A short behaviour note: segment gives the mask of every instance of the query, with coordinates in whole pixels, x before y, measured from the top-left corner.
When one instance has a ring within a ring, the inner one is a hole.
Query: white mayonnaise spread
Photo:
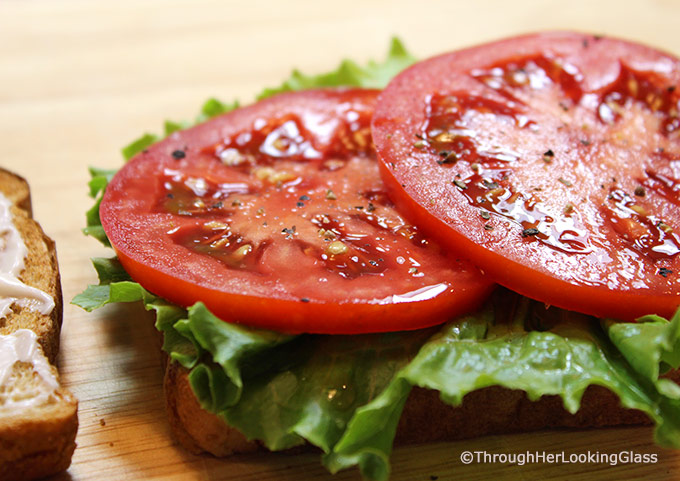
[[[38,406],[46,402],[59,386],[58,382],[51,369],[49,362],[39,349],[36,335],[33,331],[26,329],[20,329],[9,335],[0,335],[0,410],[22,407]],[[25,388],[23,393],[20,387],[14,387],[7,389],[2,389],[12,373],[13,367],[17,362],[24,362],[32,365],[35,372],[39,375],[43,382],[38,387],[33,382]]]
[[[18,277],[25,267],[24,260],[28,252],[19,232],[13,222],[10,208],[12,204],[5,196],[0,193],[0,320],[8,315],[13,304],[33,310],[45,315],[49,314],[54,307],[54,299],[46,293],[40,290],[22,283]]]

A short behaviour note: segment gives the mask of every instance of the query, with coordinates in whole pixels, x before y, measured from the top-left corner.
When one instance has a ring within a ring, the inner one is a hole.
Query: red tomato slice
[[[498,282],[525,295],[556,306],[598,316],[630,320],[650,312],[670,317],[680,303],[680,107],[680,63],[676,58],[653,49],[624,41],[571,33],[544,33],[505,40],[439,56],[422,62],[397,76],[380,95],[372,127],[384,181],[395,203],[410,218],[442,242],[460,249]]]
[[[136,281],[153,293],[185,307],[201,300],[216,315],[226,320],[287,332],[352,333],[414,329],[440,323],[476,307],[493,287],[475,267],[448,254],[422,236],[416,227],[404,221],[385,195],[370,137],[370,121],[378,92],[361,90],[334,90],[284,94],[225,115],[188,130],[176,133],[135,157],[120,170],[108,186],[99,210],[102,224],[123,266]]]

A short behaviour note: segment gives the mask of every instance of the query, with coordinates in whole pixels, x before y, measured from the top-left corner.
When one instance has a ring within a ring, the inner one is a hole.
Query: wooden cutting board
[[[192,119],[201,103],[210,96],[247,102],[263,87],[278,84],[294,66],[308,72],[328,71],[344,56],[360,61],[383,58],[390,36],[398,34],[419,58],[502,36],[542,29],[566,28],[627,37],[680,54],[680,3],[666,0],[628,2],[580,0],[557,2],[523,0],[441,1],[431,2],[377,1],[307,2],[299,0],[280,2],[121,0],[106,2],[51,0],[1,0],[0,11],[0,164],[25,176],[32,185],[35,216],[57,242],[66,302],[97,278],[87,258],[111,253],[80,233],[87,207],[87,166],[119,167],[119,148],[145,131],[159,132],[163,119]],[[296,456],[279,454],[239,457],[225,461],[186,453],[173,441],[165,420],[159,355],[149,331],[152,320],[139,306],[112,306],[90,314],[66,303],[60,365],[63,378],[80,400],[80,431],[72,468],[58,479],[69,480],[179,479],[272,480],[329,479],[315,452]],[[393,454],[393,480],[411,480],[512,478],[597,479],[673,479],[680,476],[680,455],[654,446],[650,427],[591,431],[564,431],[488,437],[471,441],[399,448]],[[533,463],[522,466],[498,463],[462,463],[459,456],[465,450],[502,454],[536,452],[575,454],[631,451],[657,455],[655,464],[567,464]],[[357,471],[347,471],[331,479],[357,479]]]

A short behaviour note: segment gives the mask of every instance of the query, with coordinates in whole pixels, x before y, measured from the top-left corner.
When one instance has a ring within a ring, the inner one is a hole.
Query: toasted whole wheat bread
[[[415,388],[408,399],[398,427],[395,444],[410,444],[465,439],[484,435],[512,433],[559,427],[584,428],[641,424],[651,424],[649,418],[643,412],[623,408],[616,395],[601,386],[590,386],[584,394],[580,410],[574,414],[567,413],[559,396],[544,396],[536,402],[529,401],[524,392],[494,386],[471,392],[465,396],[461,406],[454,408],[441,402],[437,391]],[[164,385],[167,411],[171,427],[178,441],[189,451],[196,454],[206,452],[220,457],[257,451],[264,448],[256,441],[249,441],[240,432],[226,424],[220,417],[202,409],[192,390],[188,377],[189,371],[177,363],[166,362]],[[677,381],[680,377],[676,371],[673,378]]]
[[[59,347],[59,340],[62,317],[62,294],[54,241],[46,236],[39,225],[32,218],[29,186],[24,179],[0,168],[0,192],[14,204],[11,208],[12,219],[28,250],[24,270],[17,276],[24,284],[40,289],[53,297],[55,305],[50,314],[45,315],[25,307],[13,305],[9,314],[0,321],[0,336],[16,335],[18,330],[27,329],[34,332],[38,344],[36,365],[40,356],[46,357],[50,364],[47,369],[52,380],[48,382],[41,377],[35,365],[25,362],[15,362],[0,389],[0,480],[27,480],[42,477],[68,469],[75,446],[75,438],[78,426],[77,413],[77,402],[71,393],[58,384],[58,374],[54,365]]]

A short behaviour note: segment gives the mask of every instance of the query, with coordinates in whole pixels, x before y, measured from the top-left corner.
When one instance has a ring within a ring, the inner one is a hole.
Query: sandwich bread
[[[71,393],[60,385],[57,371],[54,365],[59,347],[59,339],[62,316],[62,295],[54,242],[46,236],[39,225],[32,219],[29,187],[26,180],[0,168],[0,480],[29,480],[60,472],[68,468],[75,446],[75,438],[78,425],[76,400]]]
[[[652,424],[643,412],[622,407],[619,398],[604,387],[590,386],[584,394],[580,410],[573,415],[565,410],[560,396],[545,396],[537,401],[530,401],[524,392],[493,386],[472,392],[465,397],[461,406],[454,408],[442,402],[437,391],[418,388],[413,390],[404,409],[395,438],[395,444],[402,445],[459,440],[494,434],[506,434],[554,428],[591,428],[613,426]],[[168,417],[175,437],[185,449],[195,454],[207,452],[218,457],[254,452],[265,448],[257,441],[249,440],[217,415],[202,409],[192,390],[188,376],[189,371],[177,363],[167,362],[164,384]]]

